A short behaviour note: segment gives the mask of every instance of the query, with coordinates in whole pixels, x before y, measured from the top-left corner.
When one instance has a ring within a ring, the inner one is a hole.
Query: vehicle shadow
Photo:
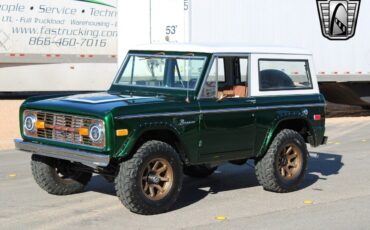
[[[252,159],[242,166],[235,166],[230,164],[226,164],[219,167],[214,174],[206,178],[196,179],[185,176],[183,186],[178,200],[172,209],[173,210],[179,209],[194,204],[209,195],[215,194],[227,191],[260,186],[256,178],[254,171],[254,164]],[[311,186],[319,180],[325,180],[330,176],[338,174],[344,164],[342,162],[342,156],[338,154],[328,153],[323,153],[311,152],[308,167],[307,174],[300,190]],[[85,191],[97,192],[110,195],[116,196],[116,194],[113,183],[109,183],[101,176],[95,175],[91,180]],[[321,190],[318,188],[312,188],[315,190]]]
[[[310,152],[310,157],[308,167],[308,171],[304,181],[301,188],[302,189],[310,186],[319,180],[327,180],[327,177],[339,174],[339,172],[343,166],[344,165],[342,161],[342,155],[330,153],[314,152]],[[317,190],[321,190],[319,189],[314,189]]]
[[[224,165],[219,168],[216,173],[209,177],[204,179],[194,179],[187,177],[185,178],[183,188],[177,203],[174,207],[173,210],[179,209],[190,205],[197,202],[210,194],[215,194],[226,191],[246,188],[260,186],[256,178],[254,171],[254,165],[253,161],[249,161],[244,166],[236,166],[229,164]],[[342,156],[338,154],[311,152],[310,155],[307,172],[305,179],[299,190],[307,188],[313,185],[319,180],[325,180],[330,176],[338,174],[344,164],[342,162]],[[315,190],[322,190],[319,188],[311,188]]]
[[[98,175],[94,175],[91,179],[89,183],[85,188],[85,192],[96,192],[114,196],[116,196],[116,192],[114,187],[114,183],[110,183],[105,180],[102,176]]]

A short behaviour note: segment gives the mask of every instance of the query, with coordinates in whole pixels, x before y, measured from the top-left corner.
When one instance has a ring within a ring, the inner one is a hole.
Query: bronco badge
[[[351,38],[355,35],[357,20],[359,12],[360,4],[360,0],[317,0],[317,5],[320,18],[321,27],[323,36],[331,40],[347,40]]]

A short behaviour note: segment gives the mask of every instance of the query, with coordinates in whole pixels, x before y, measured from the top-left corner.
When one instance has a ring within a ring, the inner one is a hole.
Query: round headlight
[[[97,142],[101,141],[101,140],[103,136],[103,130],[101,126],[95,124],[91,126],[90,129],[89,133],[89,137],[93,142]]]
[[[27,131],[31,132],[36,130],[35,129],[36,120],[35,116],[31,115],[29,115],[25,117],[24,122],[24,127]]]

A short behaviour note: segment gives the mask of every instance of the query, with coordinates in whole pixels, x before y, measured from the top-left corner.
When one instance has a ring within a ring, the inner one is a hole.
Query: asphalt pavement
[[[0,229],[188,229],[349,229],[370,229],[370,118],[341,118],[328,120],[327,133],[330,139],[328,145],[310,150],[309,170],[303,185],[298,191],[285,194],[280,194],[264,191],[257,181],[254,172],[252,160],[243,166],[223,165],[211,177],[204,179],[193,179],[186,177],[180,197],[174,208],[168,213],[152,216],[142,216],[131,213],[123,207],[115,194],[114,185],[107,183],[101,176],[94,176],[92,180],[83,193],[69,196],[52,196],[40,189],[33,180],[30,169],[30,155],[13,150],[0,152]]]

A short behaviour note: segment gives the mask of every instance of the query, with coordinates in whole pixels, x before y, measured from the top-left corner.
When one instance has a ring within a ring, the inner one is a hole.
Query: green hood
[[[24,109],[44,110],[48,111],[72,114],[103,118],[110,113],[114,113],[114,111],[125,111],[129,107],[145,107],[150,110],[149,105],[161,104],[171,99],[163,97],[132,96],[126,95],[111,94],[107,92],[102,93],[96,93],[61,96],[37,97],[28,99],[23,105]],[[126,112],[130,113],[132,112],[128,111]]]

